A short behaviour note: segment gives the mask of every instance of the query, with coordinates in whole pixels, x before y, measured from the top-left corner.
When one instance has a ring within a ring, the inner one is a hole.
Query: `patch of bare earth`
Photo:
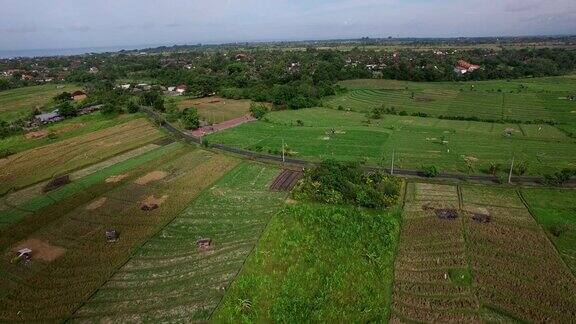
[[[167,172],[161,171],[153,171],[135,180],[134,183],[140,185],[145,185],[151,182],[158,181],[164,179],[168,174]]]
[[[160,197],[157,197],[153,195],[151,195],[144,198],[140,205],[141,210],[149,211],[157,208],[163,204],[167,199],[169,195],[164,195]]]
[[[38,239],[28,239],[28,240],[21,242],[15,246],[12,250],[14,253],[19,250],[24,248],[28,248],[32,250],[31,256],[32,260],[37,259],[46,262],[51,262],[57,259],[63,255],[66,251],[66,249],[61,247],[52,245],[47,242],[42,241]]]
[[[43,130],[41,131],[36,131],[25,134],[25,138],[28,139],[40,139],[46,137],[48,134],[48,132]]]
[[[119,174],[121,175],[117,175],[111,176],[105,179],[105,182],[108,183],[117,183],[123,180],[127,177],[128,177],[128,174]]]
[[[106,203],[107,199],[107,197],[102,197],[96,200],[95,200],[86,206],[86,209],[89,210],[95,210],[101,207]]]

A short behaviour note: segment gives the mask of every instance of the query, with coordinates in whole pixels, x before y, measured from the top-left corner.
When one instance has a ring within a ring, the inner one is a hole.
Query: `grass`
[[[400,168],[420,169],[423,165],[437,165],[441,171],[449,171],[479,173],[486,172],[491,162],[501,164],[501,175],[505,174],[514,154],[516,161],[524,161],[529,164],[528,174],[537,174],[550,172],[550,168],[559,169],[576,166],[576,142],[551,125],[521,125],[463,121],[452,121],[418,117],[385,115],[381,120],[368,120],[364,114],[320,108],[314,108],[294,111],[281,111],[268,114],[265,120],[246,124],[207,136],[210,143],[222,143],[255,151],[272,152],[280,152],[283,140],[294,157],[318,161],[327,158],[346,160],[364,161],[374,165],[380,164],[386,166],[391,164],[392,151],[395,151],[395,167]],[[504,131],[509,128],[513,130],[512,136],[506,136]],[[468,169],[467,159],[472,161],[473,170]]]
[[[129,177],[118,183],[109,183],[102,181],[61,200],[57,203],[41,209],[23,220],[19,225],[5,229],[0,236],[0,249],[7,251],[22,239],[35,238],[65,249],[65,254],[50,263],[33,259],[29,267],[8,263],[11,254],[6,252],[1,258],[2,267],[8,275],[0,277],[0,312],[0,318],[5,321],[61,322],[71,316],[74,310],[109,279],[113,272],[127,262],[134,250],[146,242],[175,217],[208,186],[232,168],[238,162],[234,159],[200,150],[191,150],[187,146],[165,154],[130,171]],[[140,201],[151,195],[167,198],[158,208],[147,212],[140,210]],[[134,180],[151,171],[163,171],[167,173],[166,178],[143,185],[136,184]],[[104,233],[109,227],[120,231],[120,240],[114,244],[106,243]],[[102,206],[90,209],[91,204],[103,198],[107,198]]]
[[[285,194],[267,191],[267,186],[277,174],[277,170],[258,164],[242,163],[206,190],[168,225],[148,241],[73,317],[79,321],[105,321],[109,320],[154,322],[203,321],[208,319],[244,262],[270,218],[278,209],[283,202]],[[204,251],[196,249],[197,238],[212,238],[212,244],[210,250]]]
[[[204,120],[210,123],[219,123],[244,116],[250,113],[249,112],[251,101],[249,100],[240,100],[228,99],[217,97],[210,97],[195,99],[188,99],[184,97],[178,97],[183,99],[176,102],[179,109],[194,107],[198,109],[199,116]]]
[[[7,121],[15,120],[28,115],[36,108],[44,109],[52,102],[53,97],[63,92],[72,92],[81,88],[72,84],[59,85],[53,84],[48,85],[44,85],[25,87],[3,91],[0,91],[0,119]]]
[[[576,191],[572,190],[552,189],[522,189],[522,193],[535,217],[537,222],[543,226],[551,240],[565,262],[570,268],[572,273],[576,275],[576,207],[574,203],[576,200]]]
[[[0,149],[8,149],[16,153],[23,151],[50,144],[59,141],[105,129],[114,126],[122,124],[145,116],[141,113],[135,114],[124,114],[116,116],[108,116],[97,113],[72,118],[61,122],[46,125],[41,127],[38,131],[44,131],[48,133],[54,133],[56,138],[50,138],[46,137],[33,139],[34,138],[26,138],[25,134],[11,136],[0,140]]]
[[[126,123],[43,146],[37,148],[12,155],[5,159],[0,159],[0,196],[11,190],[22,188],[40,181],[51,178],[55,175],[69,172],[88,165],[93,164],[120,153],[147,144],[165,136],[155,128],[146,120],[141,118]]]
[[[261,239],[254,254],[250,257],[241,273],[228,292],[213,318],[214,322],[290,322],[294,323],[309,322],[386,322],[389,315],[393,260],[399,226],[395,212],[375,212],[363,211],[352,207],[319,205],[307,203],[287,206],[274,218]]]

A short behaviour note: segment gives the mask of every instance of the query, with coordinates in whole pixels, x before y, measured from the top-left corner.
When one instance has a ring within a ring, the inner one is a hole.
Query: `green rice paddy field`
[[[367,111],[375,107],[394,108],[398,111],[405,111],[409,114],[416,113],[425,113],[431,116],[452,116],[473,117],[496,120],[507,119],[523,121],[548,120],[559,123],[561,128],[576,133],[576,100],[569,100],[569,96],[574,96],[576,92],[576,75],[558,77],[526,79],[507,81],[455,82],[422,83],[387,80],[356,80],[344,81],[340,84],[350,90],[346,93],[326,101],[326,107],[336,108],[340,107],[355,111]]]
[[[321,108],[294,110],[268,113],[265,120],[246,124],[207,136],[210,143],[222,143],[255,151],[279,153],[284,139],[289,155],[310,160],[333,158],[345,160],[365,161],[371,164],[390,165],[393,150],[395,154],[395,167],[417,169],[427,165],[436,165],[443,171],[451,171],[477,173],[485,172],[491,163],[500,164],[503,175],[514,156],[516,161],[529,164],[527,174],[535,175],[569,167],[576,167],[576,141],[554,126],[533,124],[507,124],[465,121],[456,121],[407,116],[384,115],[382,119],[370,120],[363,113]]]

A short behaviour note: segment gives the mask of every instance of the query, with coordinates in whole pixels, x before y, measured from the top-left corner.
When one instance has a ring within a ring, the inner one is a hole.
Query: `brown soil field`
[[[139,185],[145,185],[149,183],[161,180],[168,176],[168,173],[163,171],[153,171],[135,180],[134,183],[138,184]]]
[[[25,138],[28,139],[38,139],[46,137],[48,134],[48,132],[44,130],[40,131],[35,131],[25,134]]]
[[[250,113],[249,112],[251,101],[249,100],[240,100],[228,99],[217,97],[205,97],[207,98],[191,99],[186,99],[178,102],[177,104],[179,109],[183,109],[191,107],[197,108],[200,116],[204,120],[211,123],[218,123],[242,117]]]
[[[66,249],[61,247],[52,245],[46,242],[42,241],[38,239],[28,239],[22,242],[21,242],[14,247],[11,251],[15,252],[23,248],[28,248],[32,250],[31,257],[32,260],[38,260],[46,262],[51,262],[59,258],[66,253]]]
[[[88,204],[86,207],[87,210],[95,210],[101,207],[106,203],[107,199],[107,197],[102,197]]]

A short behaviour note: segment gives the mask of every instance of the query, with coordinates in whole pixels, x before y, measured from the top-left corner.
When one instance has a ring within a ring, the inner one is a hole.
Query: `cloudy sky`
[[[0,50],[39,49],[144,45],[215,43],[242,41],[287,40],[369,37],[431,37],[576,34],[576,0],[153,0],[0,0]]]

